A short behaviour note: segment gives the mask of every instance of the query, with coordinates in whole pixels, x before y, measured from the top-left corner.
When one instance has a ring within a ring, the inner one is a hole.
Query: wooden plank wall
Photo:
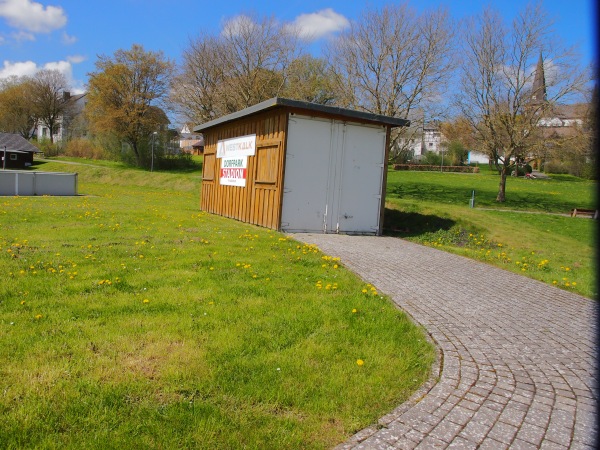
[[[288,111],[279,109],[209,129],[203,134],[205,143],[203,177],[201,196],[201,210],[273,229],[280,229],[280,223],[285,143]],[[248,157],[248,161],[246,187],[228,186],[219,185],[220,161],[216,156],[217,141],[242,136],[256,134],[256,155]]]

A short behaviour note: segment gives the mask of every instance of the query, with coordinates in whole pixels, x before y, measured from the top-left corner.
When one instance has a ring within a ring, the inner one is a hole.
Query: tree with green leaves
[[[133,152],[138,165],[142,165],[147,155],[149,144],[154,132],[158,132],[166,128],[168,120],[162,108],[167,97],[174,64],[160,52],[147,51],[140,45],[134,45],[128,50],[117,50],[112,57],[101,55],[96,63],[96,71],[90,74],[88,86],[89,90],[86,114],[90,123],[90,129],[95,133],[113,133],[120,141],[129,145]]]
[[[14,76],[0,81],[0,131],[10,133],[18,133],[26,139],[30,139],[35,132],[37,124],[37,119],[33,97],[33,82],[31,78],[27,77],[18,77]]]

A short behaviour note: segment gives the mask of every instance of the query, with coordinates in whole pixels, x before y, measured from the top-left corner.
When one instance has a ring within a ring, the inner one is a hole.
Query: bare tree
[[[190,43],[189,48],[184,51],[181,72],[173,79],[171,98],[186,119],[193,122],[204,121],[239,110],[280,94],[285,85],[288,68],[299,53],[299,33],[292,27],[279,23],[273,18],[260,18],[253,15],[241,15],[227,22],[218,37],[202,35]]]
[[[529,153],[534,153],[537,146],[543,145],[538,122],[558,103],[572,100],[575,94],[579,94],[586,81],[585,71],[578,69],[573,52],[560,46],[558,38],[552,30],[552,24],[539,3],[526,5],[508,27],[496,11],[488,8],[479,16],[464,24],[460,87],[456,99],[456,104],[475,131],[475,137],[479,144],[497,164],[500,174],[497,202],[504,202],[506,198],[506,180],[513,160],[517,163]],[[533,88],[536,74],[536,64],[541,58],[543,54],[543,66],[546,74],[545,89]]]
[[[411,129],[402,131],[417,134],[423,131],[423,122],[439,118],[446,86],[451,76],[453,56],[453,24],[446,10],[441,8],[418,15],[407,3],[386,6],[381,9],[366,9],[346,32],[339,36],[327,49],[328,58],[335,76],[337,99],[341,106],[364,110],[370,112],[412,120]],[[404,136],[407,144],[412,136]]]
[[[218,38],[204,35],[190,41],[189,47],[183,52],[183,62],[178,74],[174,77],[171,86],[170,100],[175,105],[175,109],[187,120],[197,124],[211,120],[228,112],[223,103],[223,98],[220,93],[225,85],[226,77],[221,57],[225,51],[225,46]]]
[[[69,86],[65,75],[57,70],[41,70],[32,78],[32,96],[34,104],[35,114],[40,123],[48,127],[49,132],[50,142],[54,143],[54,137],[61,123],[62,117],[67,111],[68,105],[68,96]]]

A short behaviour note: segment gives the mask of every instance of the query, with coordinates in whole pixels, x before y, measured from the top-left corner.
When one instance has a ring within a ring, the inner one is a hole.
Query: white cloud
[[[75,43],[76,41],[77,43],[77,39],[75,36],[71,36],[69,35],[65,32],[63,32],[62,37],[62,42],[67,45],[70,45]]]
[[[226,21],[223,27],[221,34],[228,36],[237,36],[243,33],[243,31],[251,29],[256,26],[255,22],[251,17],[244,15],[238,15]]]
[[[15,28],[35,33],[47,33],[65,26],[67,22],[67,18],[62,8],[57,6],[44,6],[40,3],[29,0],[0,0],[0,16],[6,19],[9,25]]]
[[[37,64],[32,61],[20,62],[16,62],[4,61],[3,66],[0,70],[0,79],[7,78],[11,76],[33,76],[41,68],[38,68]]]
[[[39,65],[32,61],[13,62],[5,60],[0,68],[0,79],[7,78],[13,76],[33,76],[39,71],[44,69],[49,70],[57,70],[65,75],[73,93],[80,93],[84,91],[82,82],[78,81],[73,78],[73,65],[83,62],[85,58],[81,56],[69,56],[66,60],[62,61],[49,62],[43,65]]]
[[[19,31],[11,34],[11,38],[15,41],[19,42],[28,41],[35,41],[35,36],[31,33],[23,31]]]
[[[327,8],[314,13],[298,15],[293,24],[300,30],[301,36],[308,40],[316,40],[326,35],[341,31],[350,26],[349,20],[344,16],[336,12],[331,8]]]
[[[86,60],[87,59],[83,56],[79,55],[75,55],[67,57],[67,61],[68,61],[73,64],[78,64]]]

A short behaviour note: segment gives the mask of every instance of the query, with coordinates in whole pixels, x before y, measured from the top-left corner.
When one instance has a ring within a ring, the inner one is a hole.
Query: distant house
[[[538,125],[543,131],[544,137],[549,138],[568,137],[572,135],[576,132],[576,128],[584,125],[585,119],[589,112],[590,104],[586,103],[578,103],[567,105],[556,105],[549,111],[538,121]]]
[[[0,133],[0,154],[2,158],[0,169],[21,169],[32,165],[34,154],[39,153],[39,150],[33,145],[19,134],[13,133]]]
[[[195,133],[191,132],[187,124],[182,127],[182,128],[179,134],[179,144],[182,152],[199,155],[203,153],[204,149],[204,139],[202,133]]]
[[[405,138],[401,138],[397,144],[397,147],[408,149],[412,155],[412,159],[419,161],[428,152],[439,154],[445,149],[446,138],[441,131],[438,123],[434,122],[424,124],[422,129]]]
[[[473,150],[470,150],[468,153],[467,160],[467,164],[474,164],[472,163],[481,164],[489,164],[490,160],[489,155],[485,153]]]
[[[66,102],[65,114],[61,115],[58,121],[58,125],[54,129],[52,138],[53,142],[58,143],[62,142],[74,137],[81,137],[87,135],[87,124],[83,114],[87,100],[87,93],[72,95],[66,91],[63,94],[63,98]],[[37,127],[36,134],[38,140],[50,140],[50,132],[47,126],[40,122]]]

